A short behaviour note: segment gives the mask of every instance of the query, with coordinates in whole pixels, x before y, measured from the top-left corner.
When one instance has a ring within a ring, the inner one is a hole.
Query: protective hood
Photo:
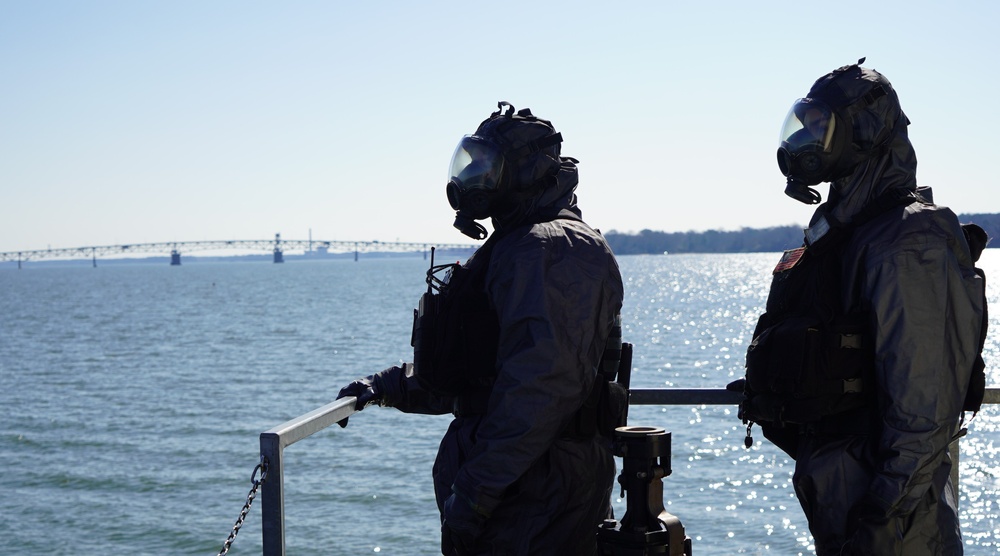
[[[858,64],[842,67],[818,79],[809,92],[808,97],[827,106],[837,114],[836,125],[844,124],[849,141],[843,147],[844,151],[831,182],[827,201],[817,209],[810,222],[810,229],[816,227],[815,239],[822,235],[827,227],[846,224],[872,202],[891,188],[916,192],[916,156],[907,134],[908,119],[901,109],[897,95],[889,81],[877,71],[862,67]]]
[[[583,216],[577,205],[575,190],[578,184],[578,177],[577,160],[567,157],[562,157],[559,169],[547,187],[539,192],[537,196],[526,198],[515,204],[507,211],[492,218],[492,225],[496,231],[510,229],[520,224],[554,217],[559,212],[564,209],[570,210],[578,216]]]
[[[795,101],[783,128],[778,157],[779,166],[788,179],[787,195],[806,203],[820,202],[819,194],[807,186],[829,181],[831,185],[828,200],[814,216],[814,220],[825,214],[835,223],[846,223],[872,201],[891,187],[916,191],[916,156],[905,131],[909,121],[899,104],[899,99],[889,80],[877,71],[860,66],[863,58],[857,64],[841,67],[816,80],[806,98]]]

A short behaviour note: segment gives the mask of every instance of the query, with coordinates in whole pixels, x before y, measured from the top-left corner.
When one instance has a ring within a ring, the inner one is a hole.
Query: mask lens
[[[781,131],[780,140],[781,146],[793,154],[809,151],[830,152],[836,124],[834,113],[824,102],[811,99],[798,99],[789,111]]]
[[[463,194],[471,190],[480,189],[492,192],[497,190],[499,185],[504,163],[503,157],[499,150],[493,143],[475,136],[465,136],[460,142],[456,149],[451,162],[449,181],[456,190],[455,194]]]

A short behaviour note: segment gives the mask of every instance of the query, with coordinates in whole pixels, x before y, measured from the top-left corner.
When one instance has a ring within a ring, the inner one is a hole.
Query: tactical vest
[[[833,433],[861,432],[870,426],[868,411],[856,411],[874,403],[874,352],[871,317],[857,299],[843,300],[844,288],[853,286],[852,291],[859,291],[861,276],[844,276],[845,249],[855,228],[894,207],[917,201],[928,202],[919,196],[903,191],[889,191],[874,201],[847,226],[837,226],[813,245],[785,252],[774,271],[765,314],[760,317],[747,353],[744,396],[739,415],[747,427],[746,446],[752,445],[751,426],[760,423],[765,436],[794,458],[799,425],[805,425],[804,430]],[[974,270],[984,284],[982,304],[983,314],[977,356],[973,364],[963,410],[975,414],[981,407],[985,388],[985,365],[982,357],[988,321],[985,293],[985,273],[978,266]],[[974,263],[990,239],[981,227],[974,224],[961,224]],[[843,279],[854,280],[854,284],[842,283]]]
[[[486,291],[485,281],[494,246],[501,236],[494,233],[473,255],[465,264],[434,265],[432,256],[431,268],[427,272],[428,291],[422,295],[414,315],[411,344],[414,349],[414,374],[421,386],[434,394],[442,396],[454,396],[475,390],[489,389],[495,377],[499,335],[499,322]],[[436,275],[445,273],[442,279]]]
[[[843,264],[847,258],[845,250],[856,228],[891,209],[922,199],[907,190],[890,190],[874,201],[846,225],[836,224],[822,237],[812,244],[785,252],[774,270],[765,313],[759,318],[746,358],[745,400],[740,404],[740,418],[751,426],[755,422],[763,425],[765,436],[771,436],[766,425],[779,428],[786,426],[817,423],[825,417],[859,409],[874,402],[873,382],[875,353],[870,311],[857,299],[844,300],[846,287],[858,293],[860,276],[845,276]],[[747,444],[751,440],[748,427]]]
[[[465,264],[432,265],[427,274],[428,291],[423,294],[414,315],[411,344],[414,349],[414,375],[423,388],[439,396],[455,397],[455,415],[484,413],[497,373],[496,367],[500,332],[498,316],[489,299],[485,283],[494,247],[504,234],[494,232]],[[588,436],[599,430],[608,434],[623,423],[627,394],[624,388],[614,383],[623,351],[620,314],[606,343],[595,386],[577,417],[565,433],[572,436]],[[564,210],[555,215],[541,216],[527,224],[563,219],[580,220],[574,213]]]
[[[874,343],[870,332],[867,312],[845,311],[842,305],[842,254],[850,234],[836,234],[832,232],[812,245],[785,252],[774,271],[766,311],[759,319],[746,358],[746,400],[740,409],[743,420],[780,425],[811,423],[824,417],[864,406],[869,399],[864,394],[864,383],[871,380],[874,367]]]

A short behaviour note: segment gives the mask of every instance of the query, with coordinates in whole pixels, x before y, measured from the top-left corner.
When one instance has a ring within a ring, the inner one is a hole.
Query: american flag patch
[[[781,259],[774,269],[772,274],[776,274],[783,272],[792,268],[798,264],[805,252],[806,247],[798,247],[800,248],[784,251]]]

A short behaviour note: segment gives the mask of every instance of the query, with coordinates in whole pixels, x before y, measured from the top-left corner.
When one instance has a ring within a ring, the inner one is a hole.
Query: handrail
[[[737,405],[742,399],[742,393],[733,391],[716,389],[630,389],[629,405]],[[990,387],[985,390],[983,404],[1000,404],[1000,387]]]
[[[356,397],[345,397],[281,424],[260,434],[260,454],[268,461],[267,478],[261,485],[262,536],[264,556],[285,556],[283,479],[282,458],[284,448],[353,415]],[[721,389],[631,389],[629,405],[737,405],[742,399],[742,393]],[[1000,404],[1000,387],[986,388],[983,404]],[[953,454],[957,456],[957,443],[953,443]]]
[[[283,456],[284,448],[317,432],[355,413],[356,397],[345,397],[295,418],[260,434],[260,453],[268,463],[267,480],[262,483],[261,496],[263,555],[268,556],[285,556],[284,527]]]

